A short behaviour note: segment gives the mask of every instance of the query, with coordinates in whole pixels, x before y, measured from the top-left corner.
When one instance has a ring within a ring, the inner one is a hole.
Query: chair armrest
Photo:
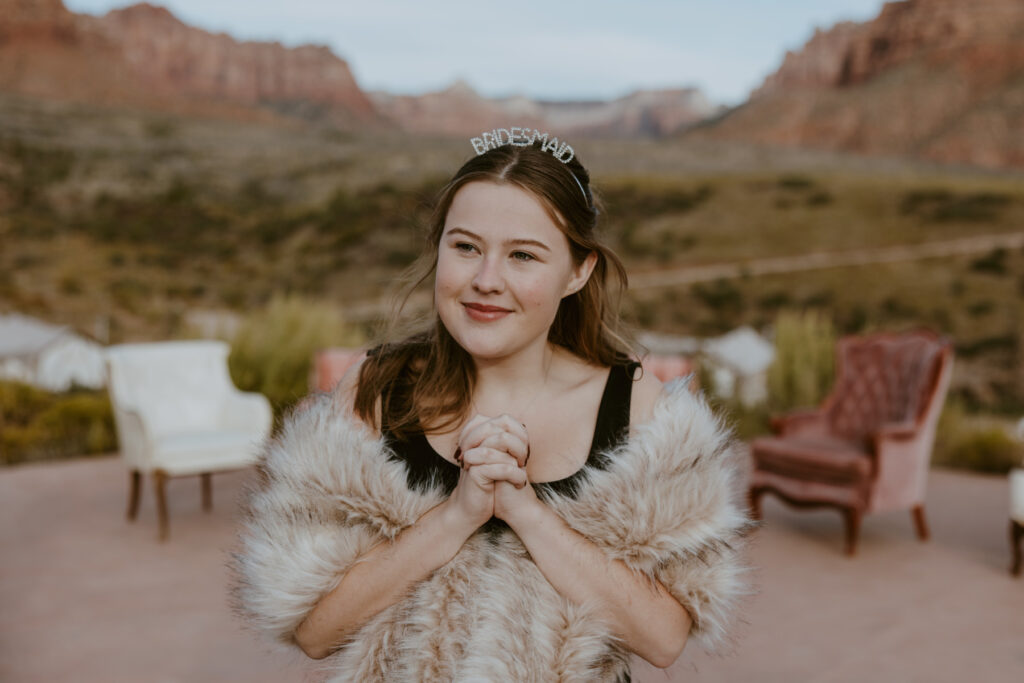
[[[256,392],[249,392],[234,391],[229,396],[221,409],[220,422],[223,426],[241,431],[250,431],[265,436],[269,433],[272,423],[272,410],[269,402],[265,396]]]
[[[876,478],[871,504],[871,511],[886,511],[900,509],[923,501],[934,433],[912,421],[885,424],[871,435],[871,446]]]
[[[883,440],[908,440],[916,437],[919,431],[918,425],[912,421],[884,423],[873,436],[876,445],[880,445]]]
[[[773,432],[780,436],[811,435],[809,434],[823,435],[828,432],[824,413],[818,410],[808,410],[806,411],[798,411],[771,417],[770,422]]]
[[[1010,514],[1011,518],[1021,524],[1024,524],[1024,468],[1013,468],[1009,475],[1010,489],[1010,502],[1011,510]]]
[[[142,414],[135,410],[121,408],[114,406],[115,425],[118,438],[118,445],[120,454],[128,466],[137,469],[148,471],[152,465],[152,459],[151,438],[146,427]]]

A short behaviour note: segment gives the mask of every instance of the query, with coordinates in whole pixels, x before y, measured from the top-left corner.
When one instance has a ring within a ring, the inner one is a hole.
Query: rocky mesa
[[[325,119],[344,127],[380,126],[382,122],[366,94],[360,89],[346,62],[321,45],[287,48],[276,42],[244,42],[186,25],[164,8],[144,3],[111,11],[100,17],[70,13],[60,0],[0,0],[0,89],[25,95],[112,105],[135,105],[186,113],[242,114],[247,111]]]
[[[824,31],[819,30],[800,51],[787,53],[780,68],[757,89],[746,103],[694,134],[772,144],[809,146],[871,154],[903,155],[946,163],[961,163],[993,168],[1024,168],[1024,4],[1018,0],[905,0],[887,3],[874,20],[861,24],[845,22]]]
[[[676,133],[695,123],[715,114],[720,110],[695,88],[637,91],[623,97],[606,101],[540,101],[521,96],[498,98],[487,98],[479,94],[467,83],[460,81],[442,91],[420,95],[394,95],[382,92],[371,93],[373,102],[382,114],[403,130],[420,133],[432,133],[463,136],[468,131],[480,131],[513,125],[550,128],[564,135],[630,137],[644,136],[661,137]]]

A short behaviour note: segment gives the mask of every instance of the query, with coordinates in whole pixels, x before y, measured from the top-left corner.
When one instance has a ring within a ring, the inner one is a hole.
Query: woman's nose
[[[475,289],[481,292],[501,292],[504,288],[504,277],[501,269],[501,265],[496,259],[488,258],[480,259],[480,264],[471,283]]]

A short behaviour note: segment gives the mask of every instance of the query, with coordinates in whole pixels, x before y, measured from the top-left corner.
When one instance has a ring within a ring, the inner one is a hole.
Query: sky
[[[841,20],[866,21],[878,15],[884,0],[562,0],[515,0],[508,2],[470,0],[154,0],[188,24],[244,40],[277,41],[289,46],[311,43],[329,46],[335,54],[346,60],[361,88],[408,95],[440,90],[461,79],[485,96],[524,95],[539,99],[571,100],[612,99],[642,88],[698,87],[716,104],[737,105],[780,65],[787,50],[798,50],[818,28],[827,28]],[[121,0],[64,0],[73,12],[98,14],[134,3]]]

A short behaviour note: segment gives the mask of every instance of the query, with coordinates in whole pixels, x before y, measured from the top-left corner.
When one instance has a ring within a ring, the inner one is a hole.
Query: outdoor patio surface
[[[125,520],[128,475],[116,456],[0,469],[0,682],[318,681],[314,660],[264,649],[233,617],[227,605],[225,563],[234,541],[237,500],[250,470],[214,476],[214,511],[202,512],[198,477],[169,481],[171,540],[159,544],[152,492],[147,482],[138,520],[131,524]],[[926,507],[933,538],[924,544],[916,539],[909,512],[867,517],[856,558],[843,556],[841,519],[837,511],[793,511],[771,497],[764,498],[765,526],[756,532],[749,554],[759,591],[747,601],[735,653],[726,657],[708,657],[691,642],[675,665],[665,672],[637,662],[635,681],[898,682],[1024,682],[1024,579],[1009,575],[1007,478],[932,470]]]

